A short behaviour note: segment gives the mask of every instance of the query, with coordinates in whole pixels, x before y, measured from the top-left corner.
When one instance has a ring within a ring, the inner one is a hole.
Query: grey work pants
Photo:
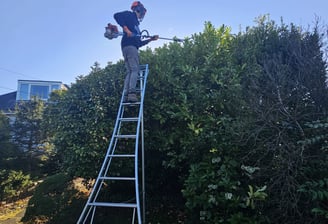
[[[126,96],[130,93],[135,93],[136,91],[136,87],[139,71],[139,55],[138,50],[136,47],[132,46],[127,46],[122,49],[122,51],[123,55],[127,72],[124,83],[124,92]]]

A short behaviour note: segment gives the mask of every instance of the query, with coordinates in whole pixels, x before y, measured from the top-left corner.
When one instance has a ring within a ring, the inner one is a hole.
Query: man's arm
[[[133,35],[133,33],[129,30],[127,26],[123,26],[123,30],[127,35],[128,37],[132,37]]]
[[[133,36],[133,33],[128,29],[127,25],[127,21],[129,14],[128,14],[129,12],[128,11],[124,11],[124,12],[115,13],[114,16],[114,18],[119,25],[123,28],[123,30],[127,35],[129,37]]]

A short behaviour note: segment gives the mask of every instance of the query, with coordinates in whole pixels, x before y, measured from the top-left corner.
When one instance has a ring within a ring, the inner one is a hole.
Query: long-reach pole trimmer
[[[110,40],[124,35],[124,33],[119,31],[118,30],[117,26],[110,23],[109,22],[106,28],[105,26],[105,31],[104,36]],[[150,38],[155,37],[148,34],[150,33],[146,30],[143,30],[141,33],[140,37],[143,38]],[[183,42],[183,39],[175,38],[177,37],[172,38],[158,37],[158,39],[168,40],[170,41]],[[142,35],[145,31],[146,35]]]

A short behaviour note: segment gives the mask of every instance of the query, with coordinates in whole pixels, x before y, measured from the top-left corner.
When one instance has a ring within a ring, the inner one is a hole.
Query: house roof
[[[60,81],[53,81],[39,80],[20,80],[22,79],[18,80],[18,82],[22,82],[35,83],[55,83],[62,84],[62,82]]]
[[[0,95],[0,111],[9,112],[14,110],[15,109],[16,97],[17,91],[13,92],[12,92],[2,95]]]

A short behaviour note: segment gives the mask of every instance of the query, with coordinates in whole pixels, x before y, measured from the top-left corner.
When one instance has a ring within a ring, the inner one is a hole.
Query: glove
[[[130,38],[138,36],[136,34],[131,32],[132,33],[125,33],[124,31],[124,35],[125,35]]]
[[[136,35],[130,31],[126,25],[125,27],[124,25],[123,30],[127,36],[128,37],[133,37]]]

